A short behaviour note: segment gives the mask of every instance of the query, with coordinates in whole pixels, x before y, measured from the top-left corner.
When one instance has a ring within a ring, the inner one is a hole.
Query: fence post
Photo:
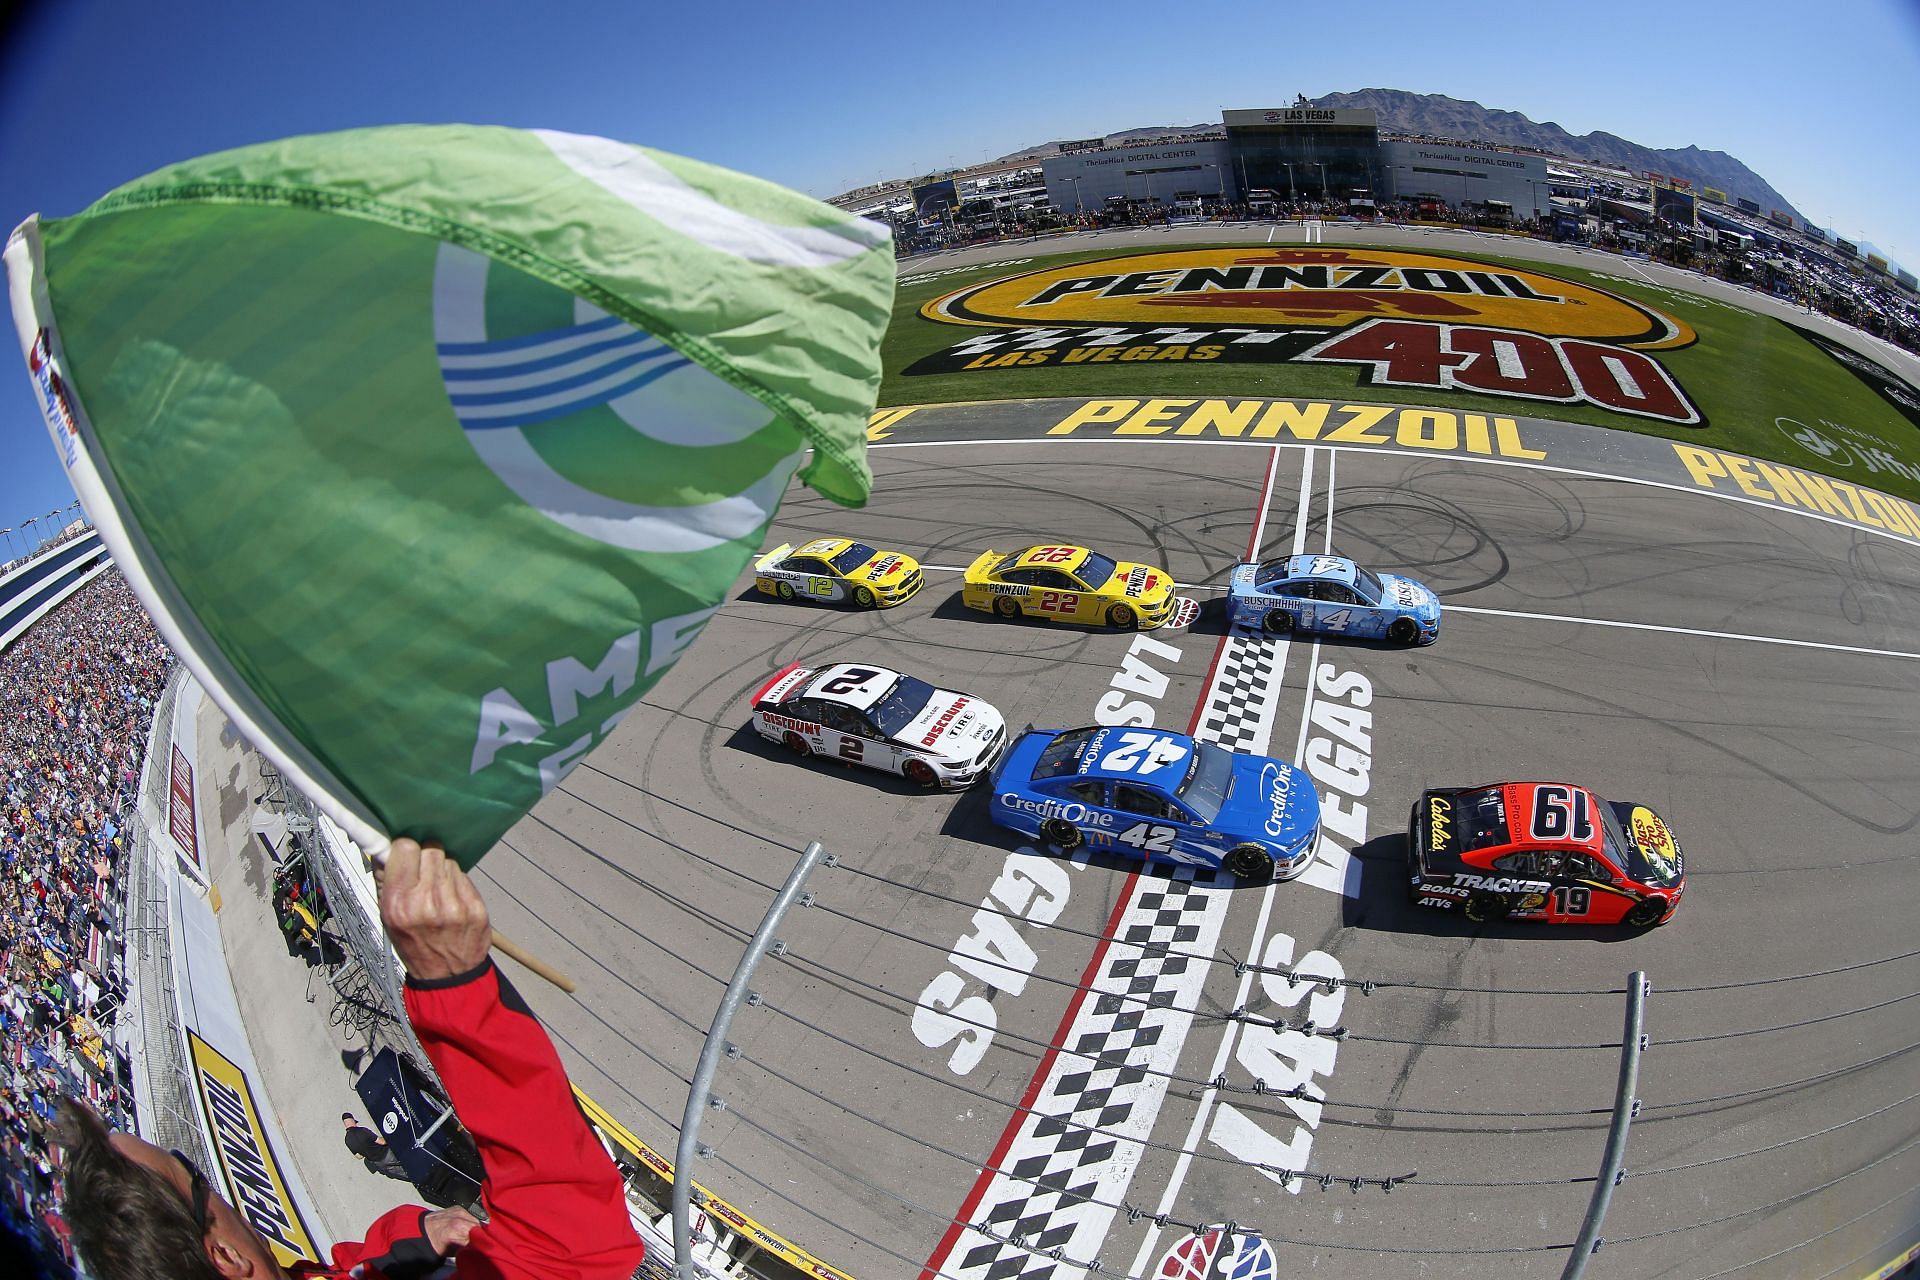
[[[720,1058],[728,1047],[725,1037],[737,1008],[749,995],[747,984],[759,960],[774,942],[772,933],[799,895],[803,884],[824,853],[822,845],[816,840],[806,847],[751,939],[718,1006],[697,1062],[684,1111],[676,1150],[671,1202],[676,1280],[696,1280],[691,1257],[691,1213],[694,1156],[707,1153],[697,1143],[702,1112],[717,1101],[708,1095]]]
[[[1621,1058],[1614,1108],[1600,1170],[1583,1225],[1562,1274],[1562,1280],[1580,1280],[1588,1259],[1601,1246],[1599,1232],[1620,1176],[1631,1120],[1638,1104],[1635,1096],[1643,1038],[1644,1002],[1648,987],[1644,971],[1633,971],[1629,977]]]

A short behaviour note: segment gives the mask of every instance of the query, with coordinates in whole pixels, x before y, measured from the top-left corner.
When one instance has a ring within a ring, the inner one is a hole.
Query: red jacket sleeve
[[[429,1210],[417,1205],[398,1207],[383,1215],[372,1224],[363,1241],[335,1243],[331,1255],[331,1268],[320,1264],[298,1264],[291,1270],[297,1278],[346,1275],[356,1267],[368,1267],[374,1275],[426,1274],[437,1260],[436,1252],[427,1239],[421,1222]]]
[[[490,1222],[473,1230],[469,1244],[457,1255],[461,1280],[629,1280],[645,1250],[630,1221],[621,1177],[579,1110],[556,1050],[520,996],[489,961],[478,970],[444,980],[407,983],[405,998],[409,1019],[442,1081],[455,1112],[476,1141],[487,1173],[481,1194]]]

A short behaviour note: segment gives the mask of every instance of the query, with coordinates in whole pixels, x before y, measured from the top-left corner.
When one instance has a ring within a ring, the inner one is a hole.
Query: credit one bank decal
[[[1672,423],[1698,425],[1703,415],[1653,353],[1691,345],[1697,335],[1682,321],[1617,295],[1529,270],[1404,251],[1331,248],[1261,249],[1135,254],[1047,269],[962,288],[923,305],[923,318],[982,331],[909,366],[906,375],[1081,364],[1185,362],[1350,364],[1361,367],[1363,384],[1468,391],[1544,402],[1575,403]]]

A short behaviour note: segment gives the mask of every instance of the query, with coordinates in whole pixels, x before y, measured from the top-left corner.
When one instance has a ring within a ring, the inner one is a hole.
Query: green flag
[[[590,750],[693,640],[752,554],[794,474],[836,502],[858,506],[869,490],[863,433],[879,384],[878,344],[891,307],[893,268],[886,229],[753,178],[600,137],[498,128],[402,126],[291,139],[194,159],[125,185],[70,219],[26,221],[4,254],[13,314],[44,413],[73,483],[122,569],[183,659],[245,734],[367,848],[400,834],[440,840],[468,866]]]

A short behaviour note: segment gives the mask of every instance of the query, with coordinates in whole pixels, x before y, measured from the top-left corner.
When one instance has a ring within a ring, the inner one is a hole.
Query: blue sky
[[[0,44],[0,219],[10,228],[28,214],[67,215],[116,184],[179,158],[291,134],[396,122],[470,122],[549,127],[621,138],[728,165],[823,197],[882,178],[980,161],[1028,145],[1149,125],[1218,121],[1221,108],[1283,105],[1295,95],[1378,87],[1447,94],[1553,121],[1576,134],[1602,129],[1653,147],[1696,145],[1738,156],[1816,221],[1920,265],[1920,3],[1910,0],[1781,3],[1421,4],[1132,3],[686,4],[390,0],[267,4],[234,0],[46,0]],[[22,367],[10,383],[0,374],[0,526],[71,503]]]

